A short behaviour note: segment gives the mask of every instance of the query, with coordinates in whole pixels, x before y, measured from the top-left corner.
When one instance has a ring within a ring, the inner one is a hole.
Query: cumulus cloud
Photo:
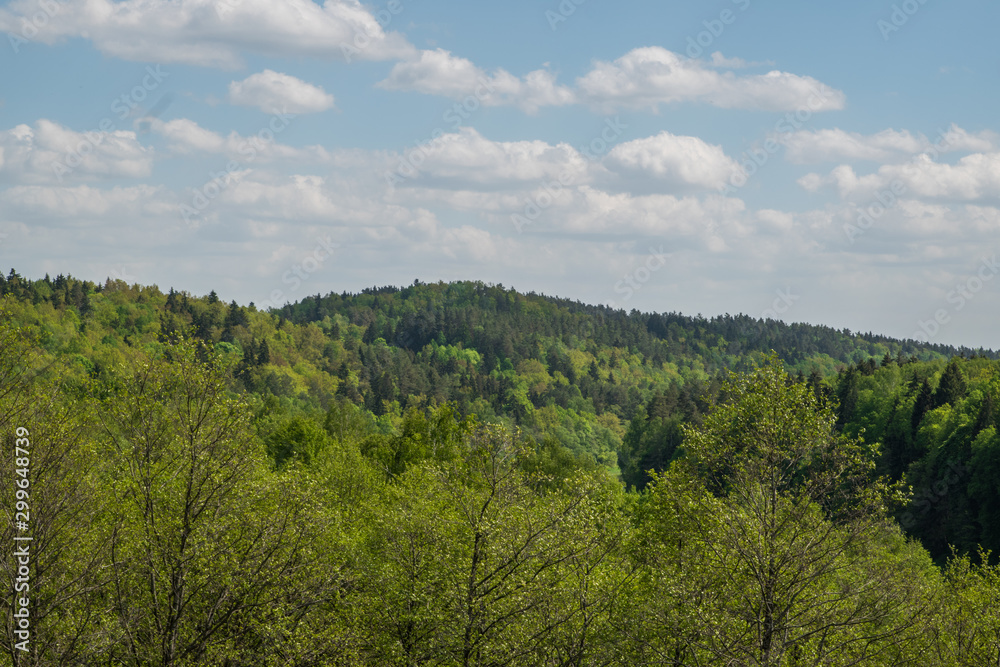
[[[373,15],[357,0],[327,0],[322,4],[303,0],[64,0],[32,39],[49,44],[68,38],[84,37],[91,40],[102,53],[127,60],[233,68],[241,65],[243,52],[285,57],[310,57],[346,60],[383,60],[409,57],[415,50],[399,33],[385,31]],[[43,0],[17,0],[0,10],[0,31],[20,35],[22,18],[44,12]]]
[[[256,107],[269,114],[286,113],[299,114],[320,112],[334,107],[334,97],[318,87],[289,75],[267,69],[252,75],[242,81],[232,81],[229,86],[229,100],[232,104]]]
[[[27,183],[54,183],[72,180],[83,181],[122,177],[127,178],[147,177],[151,174],[154,150],[138,143],[136,132],[123,130],[77,132],[52,121],[40,119],[32,127],[25,124],[0,132],[0,181]]]
[[[18,185],[0,192],[0,199],[9,213],[16,213],[27,218],[41,218],[46,221],[61,220],[76,222],[96,219],[116,210],[122,213],[151,213],[163,209],[156,203],[163,193],[163,188],[147,185],[104,189],[83,185],[63,187],[59,186]]]
[[[846,200],[858,201],[875,197],[881,192],[892,189],[905,191],[907,198],[971,201],[994,199],[1000,197],[1000,153],[977,153],[963,157],[955,165],[933,161],[928,154],[922,154],[907,163],[883,165],[875,173],[860,175],[849,165],[839,165],[825,177],[817,174],[809,174],[799,179],[799,184],[807,190],[815,191],[826,184],[835,187],[840,197]]]
[[[814,111],[834,110],[844,108],[845,94],[811,78],[775,70],[761,75],[738,76],[731,72],[718,72],[712,66],[724,64],[725,60],[715,59],[713,63],[689,59],[660,47],[645,47],[633,50],[612,62],[597,61],[589,73],[577,80],[578,98],[602,108],[642,108],[657,111],[661,105],[684,102],[698,102],[724,108],[753,109],[772,111],[807,109]]]
[[[512,105],[533,113],[541,107],[585,103],[608,110],[623,108],[646,108],[655,111],[664,103],[699,102],[725,108],[756,109],[776,111],[805,109],[819,111],[844,108],[845,94],[811,78],[775,70],[761,75],[740,76],[716,70],[744,68],[758,64],[714,53],[709,61],[689,59],[660,47],[647,47],[633,50],[611,63],[598,61],[586,75],[577,79],[575,89],[557,83],[554,73],[544,69],[531,72],[521,79],[500,68],[491,75],[467,59],[455,56],[443,49],[421,51],[419,56],[396,64],[387,78],[377,85],[388,90],[412,91],[460,99],[473,95],[485,106]]]
[[[398,63],[393,68],[388,77],[376,85],[386,90],[411,91],[447,97],[460,100],[473,95],[485,106],[516,106],[530,113],[536,112],[540,107],[566,105],[574,102],[573,92],[567,88],[556,84],[554,74],[546,70],[534,70],[521,79],[502,69],[498,69],[491,74],[473,64],[470,60],[452,55],[448,50],[440,49],[421,51],[418,57]]]
[[[589,235],[626,234],[668,240],[675,244],[692,245],[700,249],[718,252],[730,248],[732,243],[746,236],[751,230],[742,219],[745,207],[742,201],[713,195],[704,198],[663,194],[634,195],[630,193],[612,193],[588,186],[582,186],[572,207],[550,223],[564,232]]]
[[[445,134],[421,149],[415,149],[400,155],[390,156],[388,164],[397,166],[397,173],[404,175],[412,173],[412,181],[419,186],[428,183],[494,189],[530,182],[560,179],[581,182],[591,179],[592,164],[572,147],[562,143],[554,145],[539,140],[505,142],[489,140],[472,128],[465,127],[455,133]]]
[[[995,135],[991,132],[970,133],[953,123],[948,130],[942,132],[933,140],[922,134],[913,134],[906,130],[887,129],[871,135],[845,131],[840,129],[804,130],[783,135],[779,140],[786,146],[786,156],[789,161],[800,164],[808,164],[842,160],[861,160],[881,162],[892,162],[905,160],[918,153],[931,152],[972,151],[983,152],[993,150]]]
[[[170,149],[175,153],[208,152],[221,152],[227,143],[224,138],[216,133],[201,127],[194,121],[187,119],[177,119],[166,122],[155,119],[149,124],[151,129],[167,138]]]
[[[740,58],[727,58],[721,52],[717,51],[712,53],[710,59],[707,64],[713,67],[729,69],[737,69],[765,65],[773,65],[773,62],[750,62]]]
[[[659,182],[671,185],[692,186],[717,189],[722,186],[729,177],[740,168],[737,162],[726,155],[720,146],[708,144],[699,138],[688,136],[677,136],[665,131],[658,135],[621,144],[613,148],[603,162],[609,169],[631,176],[646,175]]]
[[[581,151],[565,143],[550,144],[543,141],[493,141],[471,128],[462,128],[459,132],[443,135],[435,140],[403,152],[369,154],[366,166],[364,157],[352,154],[351,159],[357,169],[381,169],[386,183],[397,189],[406,190],[423,202],[436,201],[466,212],[486,212],[524,206],[524,196],[563,199],[562,191],[588,185],[608,191],[640,193],[687,193],[702,189],[717,190],[739,166],[717,146],[710,145],[696,137],[674,135],[667,132],[617,145],[601,158]]]
[[[243,136],[232,130],[226,137],[202,127],[190,119],[176,119],[169,121],[154,119],[150,122],[150,130],[167,138],[168,148],[173,154],[211,153],[218,154],[245,164],[267,162],[276,160],[322,162],[331,161],[331,155],[326,149],[318,145],[299,148],[279,143],[280,133],[294,118],[278,115],[276,123],[266,122],[256,135]]]

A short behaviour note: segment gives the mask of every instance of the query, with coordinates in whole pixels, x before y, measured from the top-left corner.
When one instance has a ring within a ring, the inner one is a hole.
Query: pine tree
[[[938,387],[934,394],[933,403],[934,408],[948,404],[955,405],[965,395],[966,389],[966,383],[957,360],[952,360],[948,365],[943,373]]]
[[[837,388],[838,408],[838,418],[837,423],[839,427],[843,427],[847,422],[854,411],[857,403],[859,394],[858,381],[859,372],[854,366],[850,366],[841,378]]]
[[[261,341],[261,342],[257,356],[256,362],[258,366],[264,365],[270,363],[271,359],[269,348],[269,346],[266,339]]]
[[[926,412],[933,408],[933,391],[927,379],[924,379],[916,400],[911,418],[912,433],[915,436],[919,428],[919,426]]]
[[[976,421],[973,428],[973,438],[981,432],[985,428],[994,424],[995,418],[995,407],[992,393],[987,391],[984,396]]]

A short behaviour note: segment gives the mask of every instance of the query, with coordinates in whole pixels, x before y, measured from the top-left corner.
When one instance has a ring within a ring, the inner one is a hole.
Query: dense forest
[[[0,530],[5,661],[18,665],[674,665],[965,665],[979,667],[1000,662],[1000,416],[1000,362],[993,353],[741,316],[706,317],[615,310],[474,282],[370,288],[359,294],[319,294],[268,312],[220,299],[109,280],[100,285],[64,276],[30,281],[12,270],[0,283],[0,426],[9,445],[0,465],[8,482],[0,494],[11,521]],[[32,536],[30,591],[15,594],[17,535]],[[15,610],[31,611],[31,651],[19,651]],[[28,530],[13,523],[18,501],[31,507]],[[19,438],[31,455],[14,455]]]

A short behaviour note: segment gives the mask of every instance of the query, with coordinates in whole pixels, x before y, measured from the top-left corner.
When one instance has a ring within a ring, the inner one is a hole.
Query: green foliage
[[[961,554],[976,556],[980,547],[993,551],[1000,547],[1000,533],[996,528],[996,511],[1000,509],[995,480],[1000,454],[995,445],[997,418],[994,406],[1000,397],[1000,377],[996,363],[979,356],[971,359],[954,358],[949,362],[912,362],[880,368],[869,376],[858,376],[858,400],[851,411],[841,410],[846,434],[864,433],[866,438],[883,443],[876,462],[877,470],[895,480],[902,480],[913,488],[910,503],[895,514],[903,528],[922,542],[939,562],[945,562],[953,547]],[[849,372],[840,376],[839,387],[848,382]]]
[[[291,461],[299,462],[305,465],[310,465],[326,450],[330,443],[330,436],[316,421],[303,416],[295,416],[282,421],[266,436],[264,441],[269,455],[273,458],[275,464],[279,469],[284,468]]]
[[[425,461],[448,462],[460,454],[464,439],[471,433],[475,420],[469,417],[459,420],[454,409],[448,405],[428,410],[427,414],[414,408],[409,409],[403,417],[397,432],[393,434],[372,433],[360,444],[361,452],[372,461],[375,467],[383,471],[387,478],[399,477],[409,466]]]
[[[951,559],[945,571],[946,588],[940,615],[941,635],[939,654],[943,664],[965,667],[997,664],[1000,660],[1000,569],[982,563],[990,561],[989,553],[978,554],[979,564],[974,564],[968,555]]]
[[[161,342],[193,335],[236,361],[234,389],[286,399],[301,413],[325,412],[337,398],[362,406],[372,415],[397,420],[406,409],[450,402],[463,416],[511,420],[538,442],[553,437],[580,459],[591,457],[613,474],[618,474],[625,426],[653,397],[682,393],[673,412],[683,421],[696,420],[706,406],[692,407],[724,370],[742,368],[746,359],[774,348],[792,369],[829,374],[837,361],[866,360],[891,354],[941,358],[956,351],[939,346],[915,347],[875,336],[862,336],[820,327],[757,322],[747,317],[691,318],[676,314],[627,313],[478,283],[415,284],[405,289],[376,288],[354,295],[318,294],[269,314],[223,301],[213,292],[204,297],[110,280],[101,285],[62,276],[32,282],[12,272],[0,288],[15,307],[14,320],[37,326],[43,346],[53,354],[78,353],[94,367],[85,369],[92,376],[123,360],[124,349],[139,347],[154,355]],[[628,473],[629,482],[642,487],[649,467],[661,468],[670,458],[647,438],[628,462],[640,467]]]
[[[209,297],[109,281],[100,286],[66,277],[31,282],[13,272],[0,280],[0,432],[25,424],[34,434],[32,516],[37,558],[29,605],[40,630],[30,659],[13,652],[13,625],[6,625],[0,645],[13,664],[192,665],[517,665],[542,666],[673,665],[982,665],[997,662],[998,574],[988,549],[1000,544],[999,368],[985,356],[945,359],[957,351],[814,327],[616,311],[475,283],[434,284],[312,297],[269,314]],[[12,608],[12,527],[0,528],[4,614]],[[9,456],[0,462],[0,478],[16,476]],[[0,492],[6,508],[15,503],[10,485]]]
[[[262,449],[252,439],[249,409],[227,395],[222,361],[199,344],[183,342],[168,347],[163,359],[139,360],[117,370],[101,383],[101,452],[110,463],[106,484],[113,495],[115,527],[110,547],[110,563],[114,570],[111,605],[123,639],[112,655],[129,662],[167,665],[199,661],[220,662],[243,652],[232,645],[244,633],[245,644],[256,640],[247,627],[280,613],[283,590],[297,578],[303,560],[299,549],[292,548],[303,538],[305,509],[300,498],[266,473]]]
[[[891,489],[869,477],[874,463],[863,441],[846,439],[835,433],[836,414],[805,385],[790,381],[774,357],[762,368],[735,377],[722,388],[727,400],[707,416],[702,426],[685,427],[685,456],[664,475],[655,477],[641,533],[645,536],[638,554],[649,566],[646,582],[656,592],[648,599],[658,601],[651,607],[637,606],[635,635],[644,655],[670,656],[676,664],[881,664],[885,655],[907,654],[922,641],[920,622],[929,604],[924,584],[930,561],[905,545],[897,532],[887,524],[884,506]]]

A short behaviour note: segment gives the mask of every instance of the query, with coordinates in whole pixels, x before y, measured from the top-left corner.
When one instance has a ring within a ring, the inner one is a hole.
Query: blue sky
[[[1000,132],[996,119],[1000,58],[993,33],[1000,9],[986,0],[811,3],[722,0],[694,3],[565,1],[470,3],[399,0],[369,4],[343,0],[17,0],[0,5],[0,266],[34,278],[64,272],[96,281],[110,277],[265,305],[296,301],[306,295],[420,281],[475,279],[622,308],[710,315],[738,312],[939,342],[998,348],[996,256],[1000,217]]]

